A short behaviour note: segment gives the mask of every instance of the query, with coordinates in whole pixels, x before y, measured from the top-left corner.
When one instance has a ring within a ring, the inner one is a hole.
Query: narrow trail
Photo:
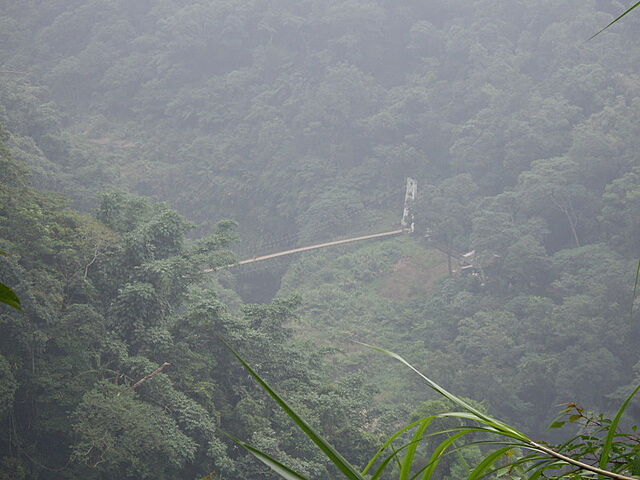
[[[357,237],[341,240],[292,249],[267,255],[259,256],[248,259],[235,263],[215,268],[211,268],[203,270],[203,273],[207,273],[239,265],[243,265],[265,260],[302,252],[343,244],[375,238],[398,235],[406,232],[405,228],[393,231],[369,235]]]

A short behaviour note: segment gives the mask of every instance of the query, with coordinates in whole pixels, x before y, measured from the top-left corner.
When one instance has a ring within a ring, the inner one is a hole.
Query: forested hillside
[[[216,334],[229,339],[358,464],[375,450],[378,437],[419,409],[426,392],[380,358],[355,346],[353,339],[397,350],[452,391],[484,403],[484,408],[543,437],[560,403],[573,402],[607,413],[640,381],[639,323],[630,310],[640,244],[640,14],[631,14],[595,38],[587,40],[626,8],[615,0],[402,0],[111,0],[27,0],[0,4],[0,120],[2,124],[0,212],[0,280],[16,290],[25,310],[0,309],[0,478],[150,478],[268,478],[269,474],[230,443],[217,427],[260,446],[318,479],[332,474],[315,450],[306,444],[218,342]],[[419,180],[415,233],[204,274],[202,270],[271,251],[399,228],[404,183],[407,176]],[[473,251],[486,262],[466,276],[450,253]],[[640,406],[629,411],[640,423]]]

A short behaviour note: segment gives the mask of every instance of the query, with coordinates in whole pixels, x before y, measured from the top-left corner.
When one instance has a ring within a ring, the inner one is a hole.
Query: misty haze
[[[0,480],[338,480],[640,478],[640,403],[634,395],[640,382],[640,288],[640,7],[632,0],[1,0],[0,5],[0,471]],[[426,377],[368,345],[396,352]]]

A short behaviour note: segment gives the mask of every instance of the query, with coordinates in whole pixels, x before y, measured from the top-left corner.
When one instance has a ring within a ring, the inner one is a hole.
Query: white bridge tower
[[[408,230],[413,233],[415,228],[414,217],[413,210],[414,212],[414,203],[416,198],[417,190],[417,181],[413,179],[408,177],[407,179],[406,190],[403,214],[401,224],[404,229]]]

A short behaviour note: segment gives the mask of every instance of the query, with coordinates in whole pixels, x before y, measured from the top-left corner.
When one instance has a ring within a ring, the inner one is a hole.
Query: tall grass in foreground
[[[449,400],[462,410],[428,416],[406,426],[391,436],[380,448],[362,472],[349,462],[283,400],[244,360],[232,347],[223,341],[225,345],[246,369],[296,424],[321,450],[330,462],[349,480],[377,480],[395,474],[398,480],[427,480],[432,478],[440,462],[445,456],[470,447],[482,447],[483,458],[477,465],[469,467],[466,479],[473,480],[493,475],[497,477],[508,473],[508,478],[535,480],[543,478],[565,479],[590,478],[603,479],[636,480],[640,477],[640,437],[635,435],[635,426],[631,434],[621,434],[617,430],[621,417],[640,386],[631,393],[619,409],[613,420],[585,413],[579,406],[571,404],[564,410],[569,422],[575,422],[587,427],[589,434],[581,434],[558,446],[551,446],[542,442],[536,442],[513,427],[480,411],[446,390],[421,373],[400,356],[384,349],[363,344],[399,361],[420,376],[430,388]],[[287,480],[308,480],[305,476],[289,468],[265,453],[233,437],[229,437]],[[434,449],[426,466],[417,468],[416,450],[421,441],[440,435],[442,440]],[[437,418],[457,418],[461,423],[459,427],[428,433],[431,422]],[[558,428],[567,422],[555,421],[550,428]],[[463,444],[461,440],[471,434],[474,438]],[[406,439],[410,431],[414,433],[408,443]]]

